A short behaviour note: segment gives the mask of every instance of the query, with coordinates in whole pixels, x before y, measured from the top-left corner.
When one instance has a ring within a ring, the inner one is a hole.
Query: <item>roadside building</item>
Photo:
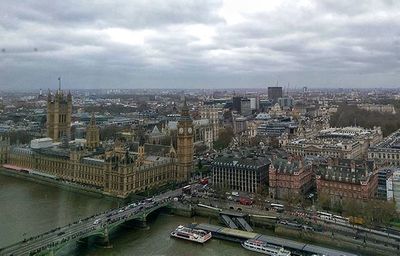
[[[396,131],[387,137],[382,141],[376,145],[369,148],[368,151],[368,159],[374,160],[378,165],[383,166],[400,166],[400,130]]]
[[[254,193],[260,192],[268,185],[268,169],[270,162],[267,158],[258,156],[239,157],[231,155],[226,155],[215,158],[211,165],[213,183],[216,189],[224,189]]]
[[[397,210],[400,211],[400,169],[395,169],[393,173],[393,194],[394,200],[396,204]]]
[[[291,196],[298,196],[302,197],[306,195],[312,188],[314,186],[315,178],[312,166],[311,164],[307,164],[301,159],[294,159],[290,157],[287,159],[280,159],[278,158],[273,160],[269,167],[269,192],[272,197],[278,199],[285,199]]]
[[[326,161],[322,161],[316,164],[316,182],[318,195],[327,195],[334,200],[340,200],[345,198],[367,200],[372,198],[376,198],[378,183],[377,175],[378,171],[373,161],[365,160],[356,160],[346,159],[330,158]]]
[[[377,197],[378,198],[382,200],[386,200],[388,201],[393,200],[394,195],[393,194],[393,177],[394,169],[390,168],[384,168],[379,170],[377,176],[378,176],[378,180]]]
[[[306,156],[318,156],[351,159],[359,159],[367,157],[368,153],[368,147],[379,143],[382,139],[382,132],[379,126],[372,129],[366,129],[358,127],[345,127],[343,128],[332,128],[321,130],[315,135],[307,139],[301,138],[291,140],[285,147],[288,152],[294,155],[305,157]]]
[[[32,174],[63,180],[97,188],[106,194],[124,198],[131,194],[162,186],[170,182],[185,182],[189,180],[193,167],[193,123],[185,100],[180,118],[177,124],[178,130],[176,152],[173,145],[169,146],[157,144],[145,144],[144,131],[139,128],[138,137],[138,142],[129,142],[123,143],[118,140],[105,147],[98,142],[98,133],[94,117],[89,125],[88,138],[86,148],[78,141],[55,142],[50,138],[45,138],[33,140],[30,146],[13,146],[6,152],[7,164],[2,164],[6,168],[16,171],[23,170]]]

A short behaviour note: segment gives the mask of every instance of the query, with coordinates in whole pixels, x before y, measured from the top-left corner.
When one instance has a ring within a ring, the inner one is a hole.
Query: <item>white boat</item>
[[[249,239],[244,242],[242,242],[242,247],[249,250],[256,252],[262,253],[271,256],[290,256],[291,252],[281,247],[269,244],[263,241],[253,239]]]
[[[195,229],[194,229],[180,225],[175,230],[171,232],[171,236],[191,241],[200,243],[204,243],[210,239],[212,238],[211,232],[207,232],[203,230]]]

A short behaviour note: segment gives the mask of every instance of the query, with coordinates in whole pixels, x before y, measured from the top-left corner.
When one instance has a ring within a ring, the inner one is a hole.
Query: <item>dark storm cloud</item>
[[[4,49],[0,54],[0,88],[42,88],[53,87],[59,74],[63,76],[65,86],[73,88],[125,87],[217,87],[262,86],[279,80],[283,83],[314,86],[330,85],[351,86],[398,86],[400,69],[400,1],[335,1],[331,0],[315,1],[304,0],[294,1],[259,1],[251,3],[247,1],[164,1],[160,0],[152,1],[16,1],[6,0],[1,2],[0,16],[0,48]]]

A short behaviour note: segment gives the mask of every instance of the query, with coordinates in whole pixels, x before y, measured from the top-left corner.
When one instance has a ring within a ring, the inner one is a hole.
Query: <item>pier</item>
[[[263,241],[268,243],[274,245],[282,247],[291,251],[293,255],[314,255],[337,256],[356,256],[356,254],[341,251],[323,247],[300,242],[290,240],[282,238],[245,231],[208,224],[197,224],[194,228],[200,229],[211,232],[214,238],[236,242],[240,243],[248,239],[255,239]]]
[[[245,219],[249,215],[240,213],[228,211],[222,211],[221,210],[220,215],[222,222],[230,228],[234,229],[238,229],[239,228],[246,231],[252,232],[253,228],[249,225]]]

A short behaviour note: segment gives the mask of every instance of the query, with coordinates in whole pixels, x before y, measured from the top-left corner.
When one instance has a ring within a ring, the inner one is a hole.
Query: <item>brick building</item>
[[[284,199],[292,195],[304,196],[314,185],[315,179],[312,166],[311,164],[305,164],[303,160],[290,158],[288,160],[284,159],[274,159],[271,164],[269,168],[269,191],[270,195],[274,198],[280,199]]]
[[[317,191],[319,195],[324,194],[329,196],[333,199],[343,199],[347,198],[367,200],[376,197],[378,183],[377,174],[378,172],[374,162],[370,160],[356,160],[331,158],[326,161],[321,162],[316,164],[316,177]]]

